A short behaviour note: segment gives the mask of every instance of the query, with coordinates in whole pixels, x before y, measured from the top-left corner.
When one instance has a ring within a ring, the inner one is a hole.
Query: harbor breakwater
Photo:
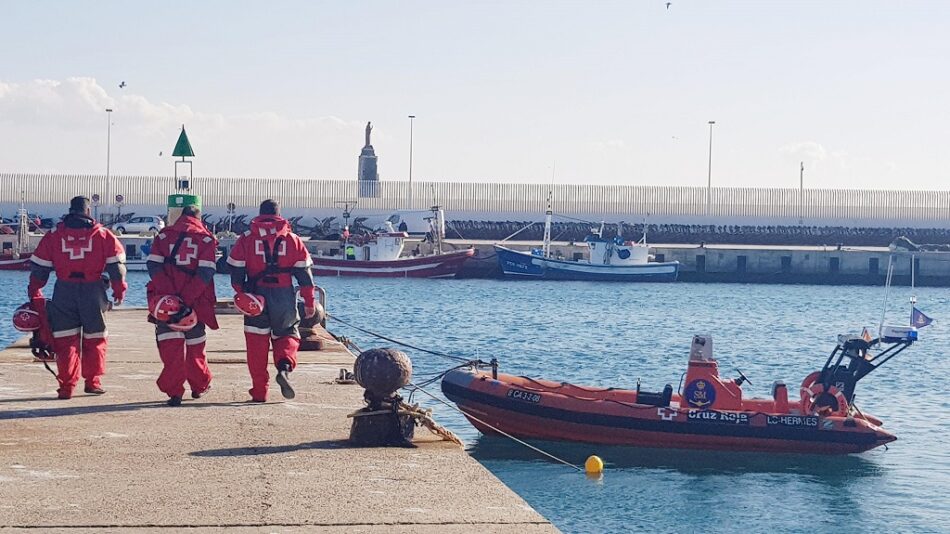
[[[464,182],[446,180],[410,182],[390,180],[360,184],[355,180],[292,178],[195,177],[190,182],[190,193],[202,195],[205,211],[219,217],[226,215],[226,206],[233,203],[236,214],[251,214],[265,197],[280,200],[287,216],[319,217],[340,216],[342,200],[356,206],[355,216],[388,215],[398,212],[424,212],[434,205],[442,206],[450,220],[497,221],[539,220],[552,199],[555,214],[595,221],[685,225],[791,226],[863,228],[950,228],[950,191],[904,191],[890,190],[700,187],[622,185]],[[8,216],[21,201],[38,213],[56,213],[73,195],[101,196],[103,213],[118,210],[150,215],[162,212],[176,182],[169,176],[100,175],[0,173],[0,212]],[[114,204],[115,197],[121,197],[121,207]]]

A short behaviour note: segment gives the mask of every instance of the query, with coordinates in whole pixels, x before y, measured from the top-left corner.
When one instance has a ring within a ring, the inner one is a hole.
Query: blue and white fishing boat
[[[617,237],[603,238],[603,224],[597,229],[592,229],[591,234],[585,240],[588,247],[588,259],[572,261],[552,257],[550,249],[550,235],[552,211],[550,203],[546,212],[543,248],[529,252],[516,251],[500,245],[494,245],[501,271],[505,276],[531,279],[619,281],[638,282],[674,282],[678,276],[679,262],[651,262],[645,232],[640,242],[626,241],[622,236],[623,223],[619,225]]]

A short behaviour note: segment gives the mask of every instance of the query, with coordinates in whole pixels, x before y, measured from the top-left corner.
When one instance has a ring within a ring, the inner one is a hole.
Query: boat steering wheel
[[[735,380],[736,385],[740,386],[744,383],[749,383],[749,385],[752,385],[751,381],[744,375],[740,369],[736,368],[736,372],[741,376]]]

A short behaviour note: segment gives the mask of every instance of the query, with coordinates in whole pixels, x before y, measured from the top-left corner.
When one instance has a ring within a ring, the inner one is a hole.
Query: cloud
[[[608,139],[604,140],[591,141],[589,144],[592,150],[599,152],[618,151],[622,151],[627,149],[627,146],[624,140],[620,139]]]
[[[317,117],[288,116],[265,110],[236,114],[222,114],[213,110],[197,109],[185,103],[154,102],[144,96],[127,92],[112,95],[92,77],[75,77],[62,80],[39,79],[23,83],[0,82],[0,138],[15,146],[0,171],[29,172],[104,172],[106,108],[112,108],[112,153],[113,173],[169,175],[173,167],[168,157],[182,125],[186,126],[196,152],[195,174],[243,176],[248,175],[346,177],[355,176],[359,149],[362,145],[364,123],[331,116]],[[163,160],[156,157],[160,151],[167,157]]]
[[[828,153],[822,145],[814,141],[800,142],[787,144],[779,148],[779,152],[794,159],[812,162],[812,163],[824,160],[827,157]]]

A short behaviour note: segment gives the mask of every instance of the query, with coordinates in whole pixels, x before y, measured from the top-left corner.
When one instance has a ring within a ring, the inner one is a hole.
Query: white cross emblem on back
[[[264,241],[255,241],[255,254],[259,255],[263,258],[266,264],[266,256],[264,252]],[[281,256],[286,256],[286,247],[287,243],[285,240],[281,240],[280,245],[277,250],[274,254],[275,258]]]
[[[175,259],[177,265],[188,265],[192,263],[192,260],[196,260],[198,253],[198,246],[192,241],[191,237],[186,237],[182,242]]]
[[[62,253],[69,253],[69,260],[76,260],[83,259],[86,253],[92,251],[93,245],[92,241],[88,239],[76,241],[73,237],[67,237],[62,239]]]

